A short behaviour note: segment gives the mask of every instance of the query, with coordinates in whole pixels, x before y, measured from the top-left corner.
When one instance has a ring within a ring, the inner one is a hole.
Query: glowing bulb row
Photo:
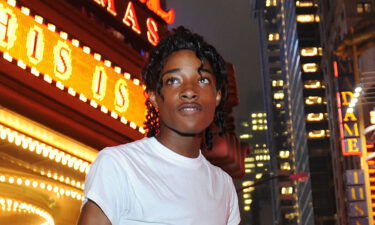
[[[122,74],[124,78],[128,80],[132,80],[133,84],[140,86],[144,89],[146,88],[145,85],[141,84],[140,80],[132,77],[130,73],[126,72],[121,72],[124,70],[120,67],[116,66],[112,66],[112,62],[106,59],[102,59],[101,54],[97,53],[92,53],[91,47],[85,46],[81,46],[81,42],[79,40],[72,38],[74,39],[69,40],[69,34],[63,31],[58,32],[56,26],[53,24],[48,23],[44,25],[46,25],[49,30],[53,32],[58,33],[61,38],[65,40],[70,41],[72,45],[78,48],[81,48],[83,52],[87,54],[91,54],[97,61],[101,61],[106,67],[111,68],[118,74]],[[129,126],[133,129],[138,131],[143,134],[146,132],[143,127],[137,127],[135,123],[127,120],[125,117],[119,117],[117,113],[110,111],[104,106],[100,106],[93,100],[88,99],[82,94],[77,93],[76,91],[71,88],[67,88],[60,82],[56,80],[55,86],[61,90],[66,89],[69,94],[79,99],[84,102],[89,103],[89,105],[110,116]],[[35,68],[31,66],[31,73],[38,77],[41,75],[43,80],[52,85],[53,79],[47,74],[42,74]],[[17,66],[25,70],[27,69],[27,65],[21,60],[17,60]],[[10,62],[13,62],[13,57],[8,54],[7,52],[3,52],[3,58]],[[43,24],[44,18],[38,15],[34,15],[34,20],[40,24]],[[30,16],[30,9],[26,7],[22,6],[21,11],[24,15]],[[17,2],[14,0],[7,0],[8,4],[15,7]]]
[[[353,113],[354,111],[354,109],[357,103],[359,98],[362,91],[362,87],[359,86],[355,88],[353,98],[352,96],[351,100],[349,104],[349,107],[347,109],[347,113]]]
[[[59,197],[64,196],[72,198],[80,201],[84,199],[83,195],[82,191],[77,191],[73,189],[69,188],[65,188],[46,182],[42,182],[35,180],[31,180],[28,178],[20,177],[5,175],[0,175],[0,183],[6,183],[16,185],[20,185],[33,188],[37,188],[49,191],[50,192],[54,192]]]
[[[40,174],[49,178],[51,178],[62,183],[70,185],[82,190],[84,190],[84,183],[70,178],[71,177],[64,177],[63,175],[59,175],[56,173],[52,174],[51,172],[47,172],[41,171]]]
[[[42,209],[32,204],[25,202],[18,201],[13,199],[2,197],[0,197],[0,209],[3,211],[14,212],[28,214],[33,214],[37,215],[42,218],[46,221],[45,222],[41,224],[45,225],[53,225],[55,224],[53,218],[49,213]]]
[[[45,172],[45,170],[29,164],[23,161],[15,161],[14,159],[5,157],[4,159],[4,155],[0,155],[1,158],[6,160],[12,163],[14,163],[26,169],[31,170],[36,173],[38,173],[45,177],[54,179],[55,180],[68,185],[75,187],[79,189],[84,190],[84,183],[73,179],[70,177],[64,177],[64,176],[57,173],[56,172],[52,174],[52,172],[51,171]]]
[[[73,169],[82,173],[88,173],[90,167],[90,163],[77,158],[76,157],[57,149],[51,146],[34,139],[31,137],[27,136],[0,124],[0,138],[21,147],[26,150],[27,148],[30,152],[34,152],[37,154],[68,167]]]

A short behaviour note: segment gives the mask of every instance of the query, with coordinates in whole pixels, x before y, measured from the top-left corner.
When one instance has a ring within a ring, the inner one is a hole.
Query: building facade
[[[371,0],[362,1],[331,0],[327,1],[316,1],[319,5],[319,14],[323,22],[320,26],[323,51],[323,56],[320,64],[327,84],[327,95],[329,99],[329,118],[331,130],[331,143],[335,185],[338,220],[338,224],[374,224],[374,172],[373,167],[374,163],[372,155],[374,151],[372,126],[374,122],[371,118],[374,105],[373,99],[374,65],[375,50],[374,45],[375,39],[374,12],[375,2]]]
[[[145,54],[167,31],[167,23],[173,21],[174,11],[144,4],[139,1],[74,1],[64,0],[52,1],[0,0],[0,206],[0,223],[13,225],[24,224],[68,225],[76,223],[82,202],[85,176],[100,149],[142,138],[145,132],[142,127],[146,110],[145,104],[144,89],[140,81],[140,72],[145,60]]]
[[[306,172],[310,171],[306,130],[303,85],[299,51],[295,1],[282,1],[271,0],[267,1],[253,1],[253,9],[254,15],[258,22],[260,37],[260,54],[262,67],[263,86],[268,125],[267,145],[269,146],[271,158],[271,170],[276,175],[287,175],[295,173]],[[312,200],[310,178],[305,182],[298,182],[292,181],[285,177],[273,181],[272,197],[273,201],[273,224],[314,224],[314,216]]]

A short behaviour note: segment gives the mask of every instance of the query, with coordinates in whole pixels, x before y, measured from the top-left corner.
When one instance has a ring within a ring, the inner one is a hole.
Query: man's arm
[[[112,225],[110,221],[98,205],[93,202],[89,200],[84,204],[84,205],[81,212],[78,223],[78,225]]]

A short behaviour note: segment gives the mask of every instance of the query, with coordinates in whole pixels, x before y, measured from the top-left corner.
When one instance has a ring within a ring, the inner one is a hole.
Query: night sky
[[[176,17],[175,22],[169,27],[171,28],[182,25],[203,36],[210,44],[214,45],[225,60],[232,63],[235,67],[240,100],[240,104],[234,109],[235,116],[237,123],[241,120],[249,118],[249,112],[259,111],[263,111],[263,103],[260,71],[259,64],[258,36],[255,22],[251,16],[250,0],[238,0],[234,1],[222,0],[206,0],[202,1],[194,0],[166,0],[167,8],[173,8],[176,13]]]

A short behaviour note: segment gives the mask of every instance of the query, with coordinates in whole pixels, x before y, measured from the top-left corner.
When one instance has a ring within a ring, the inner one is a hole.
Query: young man
[[[200,150],[203,141],[210,148],[212,140],[211,124],[215,121],[216,127],[223,128],[223,105],[226,94],[227,78],[224,60],[211,45],[207,44],[200,36],[180,27],[159,43],[151,53],[142,75],[148,97],[146,104],[148,109],[146,125],[149,137],[128,144],[107,148],[100,152],[86,179],[85,190],[85,199],[78,225],[144,225],[148,224],[157,225],[238,225],[240,221],[237,197],[232,180],[228,174],[211,164],[205,159]]]

